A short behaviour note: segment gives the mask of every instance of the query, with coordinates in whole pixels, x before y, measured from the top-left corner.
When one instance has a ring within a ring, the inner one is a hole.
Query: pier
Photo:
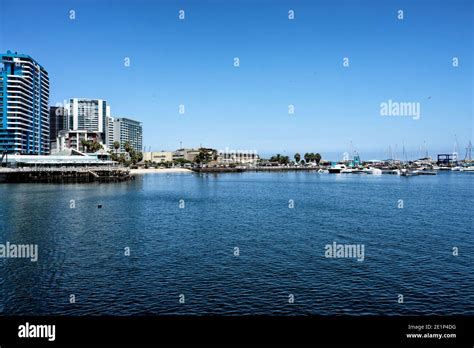
[[[323,167],[320,167],[284,166],[260,166],[256,167],[195,167],[190,169],[194,172],[203,173],[236,173],[253,171],[258,172],[272,172],[295,171],[316,171]]]
[[[99,166],[97,167],[40,167],[0,168],[0,182],[17,183],[69,183],[106,182],[120,182],[134,180],[128,169],[115,166]]]

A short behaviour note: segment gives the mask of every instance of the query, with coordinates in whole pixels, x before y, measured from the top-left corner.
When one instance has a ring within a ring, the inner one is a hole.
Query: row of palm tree
[[[270,162],[276,162],[280,164],[288,164],[290,161],[288,156],[281,156],[280,154],[276,154],[278,155],[273,156],[270,158]]]
[[[93,153],[103,149],[103,145],[98,142],[94,140],[88,140],[85,139],[81,140],[81,145],[83,149],[84,152],[89,153]]]
[[[118,150],[119,150],[121,146],[120,142],[116,141],[113,143],[113,147],[115,151],[115,153],[111,153],[111,156],[112,160],[116,161],[122,164],[132,164],[134,165],[139,162],[143,159],[143,153],[135,150],[128,141],[123,144],[123,147],[126,153],[127,153],[130,160],[128,162],[127,157],[124,152],[119,154],[118,155]]]
[[[322,156],[318,153],[314,154],[315,153],[305,153],[304,156],[304,161],[307,163],[314,162],[317,164],[319,164],[321,160]],[[296,152],[295,157],[296,163],[297,162],[299,162],[301,158],[300,154]],[[296,157],[297,158],[299,159],[296,160]]]
[[[305,153],[304,156],[304,160],[301,159],[301,157],[300,153],[295,153],[294,158],[295,162],[303,164],[306,163],[314,162],[318,164],[321,160],[322,156],[318,153],[314,154],[315,153]],[[288,156],[283,156],[279,154],[278,154],[274,156],[273,156],[268,160],[271,162],[276,162],[280,164],[288,164],[290,161]]]

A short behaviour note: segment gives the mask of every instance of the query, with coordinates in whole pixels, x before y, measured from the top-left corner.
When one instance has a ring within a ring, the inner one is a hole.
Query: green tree
[[[214,149],[201,147],[199,150],[198,154],[195,159],[195,161],[196,163],[206,163],[212,161],[213,159],[217,159],[217,151]],[[196,161],[198,158],[199,160],[199,162]]]
[[[319,153],[317,153],[314,155],[314,159],[319,166],[319,164],[320,162],[322,157],[321,156]]]
[[[132,149],[131,144],[127,141],[126,143],[125,141],[124,148],[127,153],[129,153]]]
[[[296,163],[300,162],[301,156],[299,153],[296,153],[294,156],[295,161]]]
[[[90,143],[89,141],[89,146],[90,152],[96,152],[104,148],[103,147],[99,142],[95,141],[91,141]]]
[[[123,153],[122,152],[119,156],[118,161],[119,163],[124,164],[125,164],[126,160],[125,154]]]
[[[113,146],[115,150],[116,154],[120,148],[120,142],[118,141],[114,141]]]
[[[310,160],[310,154],[309,153],[305,153],[304,155],[304,159],[307,164]]]
[[[281,159],[281,155],[280,154],[276,154],[278,155],[273,156],[270,158],[270,162],[276,162],[280,163]]]
[[[83,152],[87,152],[88,146],[89,146],[89,142],[85,139],[82,139],[81,142],[82,150]]]

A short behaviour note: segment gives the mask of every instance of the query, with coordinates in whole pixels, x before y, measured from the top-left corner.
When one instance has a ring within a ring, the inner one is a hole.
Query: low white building
[[[84,146],[82,144],[82,140],[88,141],[97,142],[104,146],[101,136],[101,132],[93,132],[85,130],[64,130],[59,132],[57,139],[55,143],[55,149],[51,149],[52,154],[69,149],[73,149],[81,152],[85,152]]]
[[[223,151],[218,153],[217,161],[222,164],[228,164],[232,163],[237,164],[245,164],[256,165],[259,159],[258,153],[251,151],[236,151]]]

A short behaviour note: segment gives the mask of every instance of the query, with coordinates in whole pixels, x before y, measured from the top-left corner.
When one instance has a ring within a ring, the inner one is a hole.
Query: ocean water
[[[32,262],[28,259],[0,258],[0,315],[246,315],[257,314],[280,315],[389,315],[474,314],[474,244],[473,227],[474,173],[440,173],[436,176],[411,177],[316,174],[311,172],[192,174],[187,173],[144,175],[129,183],[93,184],[0,184],[0,243],[37,244],[39,249],[38,262]],[[325,257],[325,246],[331,243],[364,245],[364,260]],[[458,256],[453,255],[453,247],[458,248]],[[75,303],[70,303],[70,295],[75,295]],[[398,303],[399,295],[403,295],[403,303]],[[184,303],[180,303],[180,295],[184,295]],[[291,293],[295,303],[289,303]],[[127,247],[131,255],[124,255]]]

